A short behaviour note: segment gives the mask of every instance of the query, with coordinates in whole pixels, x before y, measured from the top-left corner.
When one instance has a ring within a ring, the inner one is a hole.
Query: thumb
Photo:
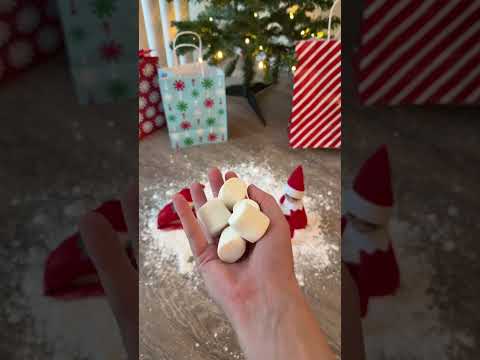
[[[248,188],[248,194],[250,198],[258,203],[262,212],[270,218],[272,228],[284,227],[288,227],[285,217],[282,212],[282,211],[273,196],[265,192],[254,185],[250,185]]]

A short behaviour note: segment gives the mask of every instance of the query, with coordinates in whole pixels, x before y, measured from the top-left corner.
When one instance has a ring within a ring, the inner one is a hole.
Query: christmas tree
[[[328,19],[328,13],[334,0],[315,0],[295,2],[291,1],[266,0],[196,0],[197,3],[205,4],[205,9],[201,12],[196,20],[173,22],[179,31],[194,31],[200,35],[206,47],[204,56],[210,63],[217,64],[226,62],[225,70],[226,76],[230,76],[239,64],[243,63],[243,86],[250,89],[257,70],[263,74],[265,83],[277,82],[280,71],[284,69],[292,72],[295,68],[295,45],[298,41],[313,38],[322,39],[327,37]],[[335,16],[332,20],[332,28],[336,27],[340,21]],[[192,40],[180,38],[178,43],[187,42]]]

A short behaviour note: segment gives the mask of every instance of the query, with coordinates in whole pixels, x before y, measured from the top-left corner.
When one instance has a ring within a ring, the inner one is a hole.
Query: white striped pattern
[[[294,91],[292,103],[292,112],[290,118],[289,132],[290,146],[294,148],[340,148],[341,142],[341,42],[337,40],[308,40],[297,43],[296,54],[298,62],[294,77]]]
[[[358,60],[358,90],[361,101],[366,105],[381,104],[393,105],[404,104],[474,104],[479,102],[480,74],[480,0],[368,0],[363,15],[362,37]]]

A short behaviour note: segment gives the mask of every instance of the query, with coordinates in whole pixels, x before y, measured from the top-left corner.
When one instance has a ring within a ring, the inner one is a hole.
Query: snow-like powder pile
[[[181,183],[169,183],[170,188],[163,197],[161,190],[147,189],[154,192],[153,203],[141,210],[140,219],[147,217],[146,226],[142,231],[142,238],[146,240],[141,244],[144,257],[144,266],[149,267],[156,267],[159,273],[162,268],[162,262],[168,259],[176,259],[177,269],[181,274],[190,275],[194,272],[194,263],[186,235],[183,230],[167,231],[157,230],[156,218],[159,210],[165,203],[169,201],[172,195],[186,185]],[[298,280],[303,286],[303,272],[306,268],[313,269],[317,273],[332,265],[338,258],[339,246],[334,243],[334,236],[339,234],[329,234],[323,229],[321,216],[318,212],[320,208],[330,210],[333,200],[333,196],[330,192],[326,194],[309,194],[307,189],[304,204],[307,212],[309,225],[306,229],[296,232],[292,242]],[[263,190],[274,195],[277,199],[282,195],[285,179],[276,179],[271,169],[266,165],[259,166],[252,162],[235,165],[229,168],[235,169],[238,176],[248,183],[254,184]],[[211,197],[210,188],[206,187],[207,198]],[[205,176],[200,182],[207,184],[208,180]]]

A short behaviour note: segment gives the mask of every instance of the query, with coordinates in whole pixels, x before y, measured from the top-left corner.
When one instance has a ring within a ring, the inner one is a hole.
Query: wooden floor
[[[250,161],[267,162],[277,175],[286,178],[294,165],[298,163],[303,163],[310,197],[330,191],[334,194],[334,205],[328,211],[322,209],[322,220],[335,243],[339,245],[340,183],[341,170],[340,152],[315,150],[295,151],[288,148],[286,127],[290,109],[290,87],[287,82],[260,93],[259,100],[268,124],[264,128],[243,99],[228,98],[229,138],[228,143],[195,147],[178,152],[171,150],[166,131],[159,133],[140,144],[140,206],[151,206],[153,192],[166,191],[170,182],[185,179],[185,185],[203,175],[208,167]],[[189,359],[202,360],[242,358],[234,335],[224,316],[218,307],[210,301],[200,281],[194,280],[199,284],[197,289],[193,288],[192,281],[179,274],[173,263],[166,261],[160,275],[153,279],[147,268],[140,271],[140,342],[142,359]],[[335,259],[335,264],[319,277],[310,272],[305,273],[305,292],[321,324],[337,354],[340,355],[340,286],[339,259]],[[145,226],[146,219],[141,219],[141,226]],[[141,241],[152,241],[148,238]]]

